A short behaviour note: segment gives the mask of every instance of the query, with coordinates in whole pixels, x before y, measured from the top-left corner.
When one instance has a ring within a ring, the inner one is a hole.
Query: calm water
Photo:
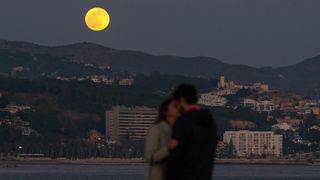
[[[143,165],[94,165],[20,165],[16,168],[0,168],[0,179],[3,180],[142,180],[145,168]],[[218,165],[215,170],[215,176],[214,180],[241,180],[248,179],[252,180],[256,179],[260,180],[279,179],[283,180],[314,179],[320,179],[320,166],[295,166],[273,165]]]

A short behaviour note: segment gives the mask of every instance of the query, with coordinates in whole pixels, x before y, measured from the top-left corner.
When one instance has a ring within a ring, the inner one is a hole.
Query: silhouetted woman
[[[146,180],[163,180],[165,179],[164,175],[165,173],[166,159],[169,155],[169,148],[168,148],[171,135],[171,128],[177,119],[181,114],[179,110],[178,105],[174,99],[166,99],[161,105],[159,109],[159,114],[155,124],[150,130],[147,136],[146,142],[145,157],[148,164],[148,169],[146,175]]]

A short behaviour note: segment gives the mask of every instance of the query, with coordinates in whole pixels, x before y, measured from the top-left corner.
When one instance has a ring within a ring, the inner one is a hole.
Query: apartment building
[[[269,131],[227,131],[224,133],[224,137],[223,141],[228,144],[231,143],[235,149],[236,153],[237,156],[242,157],[247,157],[252,155],[259,156],[265,155],[268,156],[276,156],[278,157],[282,155],[283,145],[283,139],[282,135],[277,135],[273,133],[275,132]]]
[[[154,123],[157,117],[157,109],[145,107],[131,107],[119,106],[115,106],[110,110],[106,111],[106,133],[107,137],[114,141],[118,141],[123,139],[138,140],[144,140],[150,128]]]
[[[274,111],[275,107],[273,102],[269,100],[257,101],[253,99],[250,99],[246,98],[242,101],[241,105],[245,107],[249,107],[251,109],[255,111],[262,112],[269,112]]]

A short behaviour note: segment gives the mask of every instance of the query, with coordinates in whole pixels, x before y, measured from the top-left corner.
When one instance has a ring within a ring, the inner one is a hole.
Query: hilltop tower
[[[225,89],[226,86],[225,81],[225,77],[224,76],[220,76],[218,84],[218,89]]]

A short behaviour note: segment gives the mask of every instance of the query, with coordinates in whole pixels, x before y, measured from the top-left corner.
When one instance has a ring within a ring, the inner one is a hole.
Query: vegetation
[[[218,129],[218,134],[221,141],[223,136],[224,131],[237,130],[242,130],[240,129],[233,129],[230,123],[231,120],[239,120],[253,122],[257,126],[251,130],[260,130],[264,131],[271,130],[271,124],[272,123],[267,120],[267,113],[262,113],[256,112],[246,108],[240,108],[236,109],[230,108],[221,107],[217,107],[215,108],[211,108],[211,111],[217,123]]]
[[[32,80],[24,79],[20,79],[0,78],[0,92],[6,92],[6,95],[0,99],[0,104],[2,108],[9,103],[13,102],[17,104],[30,105],[33,109],[21,112],[17,115],[24,120],[30,122],[32,127],[43,136],[52,141],[57,137],[70,138],[83,137],[92,129],[96,129],[104,134],[105,128],[105,111],[115,105],[138,106],[146,106],[157,107],[160,103],[176,85],[183,82],[187,82],[195,84],[201,89],[209,90],[215,88],[215,81],[211,80],[195,78],[190,78],[179,76],[168,76],[157,74],[147,76],[141,75],[137,75],[135,85],[131,86],[107,85],[93,83],[89,81],[80,82],[76,81],[69,82],[51,79],[36,79]],[[2,113],[0,118],[5,118],[5,114]]]
[[[312,143],[320,143],[320,131],[314,128],[320,128],[320,119],[318,119],[316,115],[312,114],[311,114],[307,116],[304,123],[301,124],[299,128],[299,133],[302,138],[307,140],[311,142]],[[319,148],[320,150],[320,147]]]
[[[229,95],[226,95],[225,97],[228,101],[228,105],[234,105],[239,104],[241,100],[250,96],[257,93],[255,90],[245,89],[240,89],[237,93]]]

